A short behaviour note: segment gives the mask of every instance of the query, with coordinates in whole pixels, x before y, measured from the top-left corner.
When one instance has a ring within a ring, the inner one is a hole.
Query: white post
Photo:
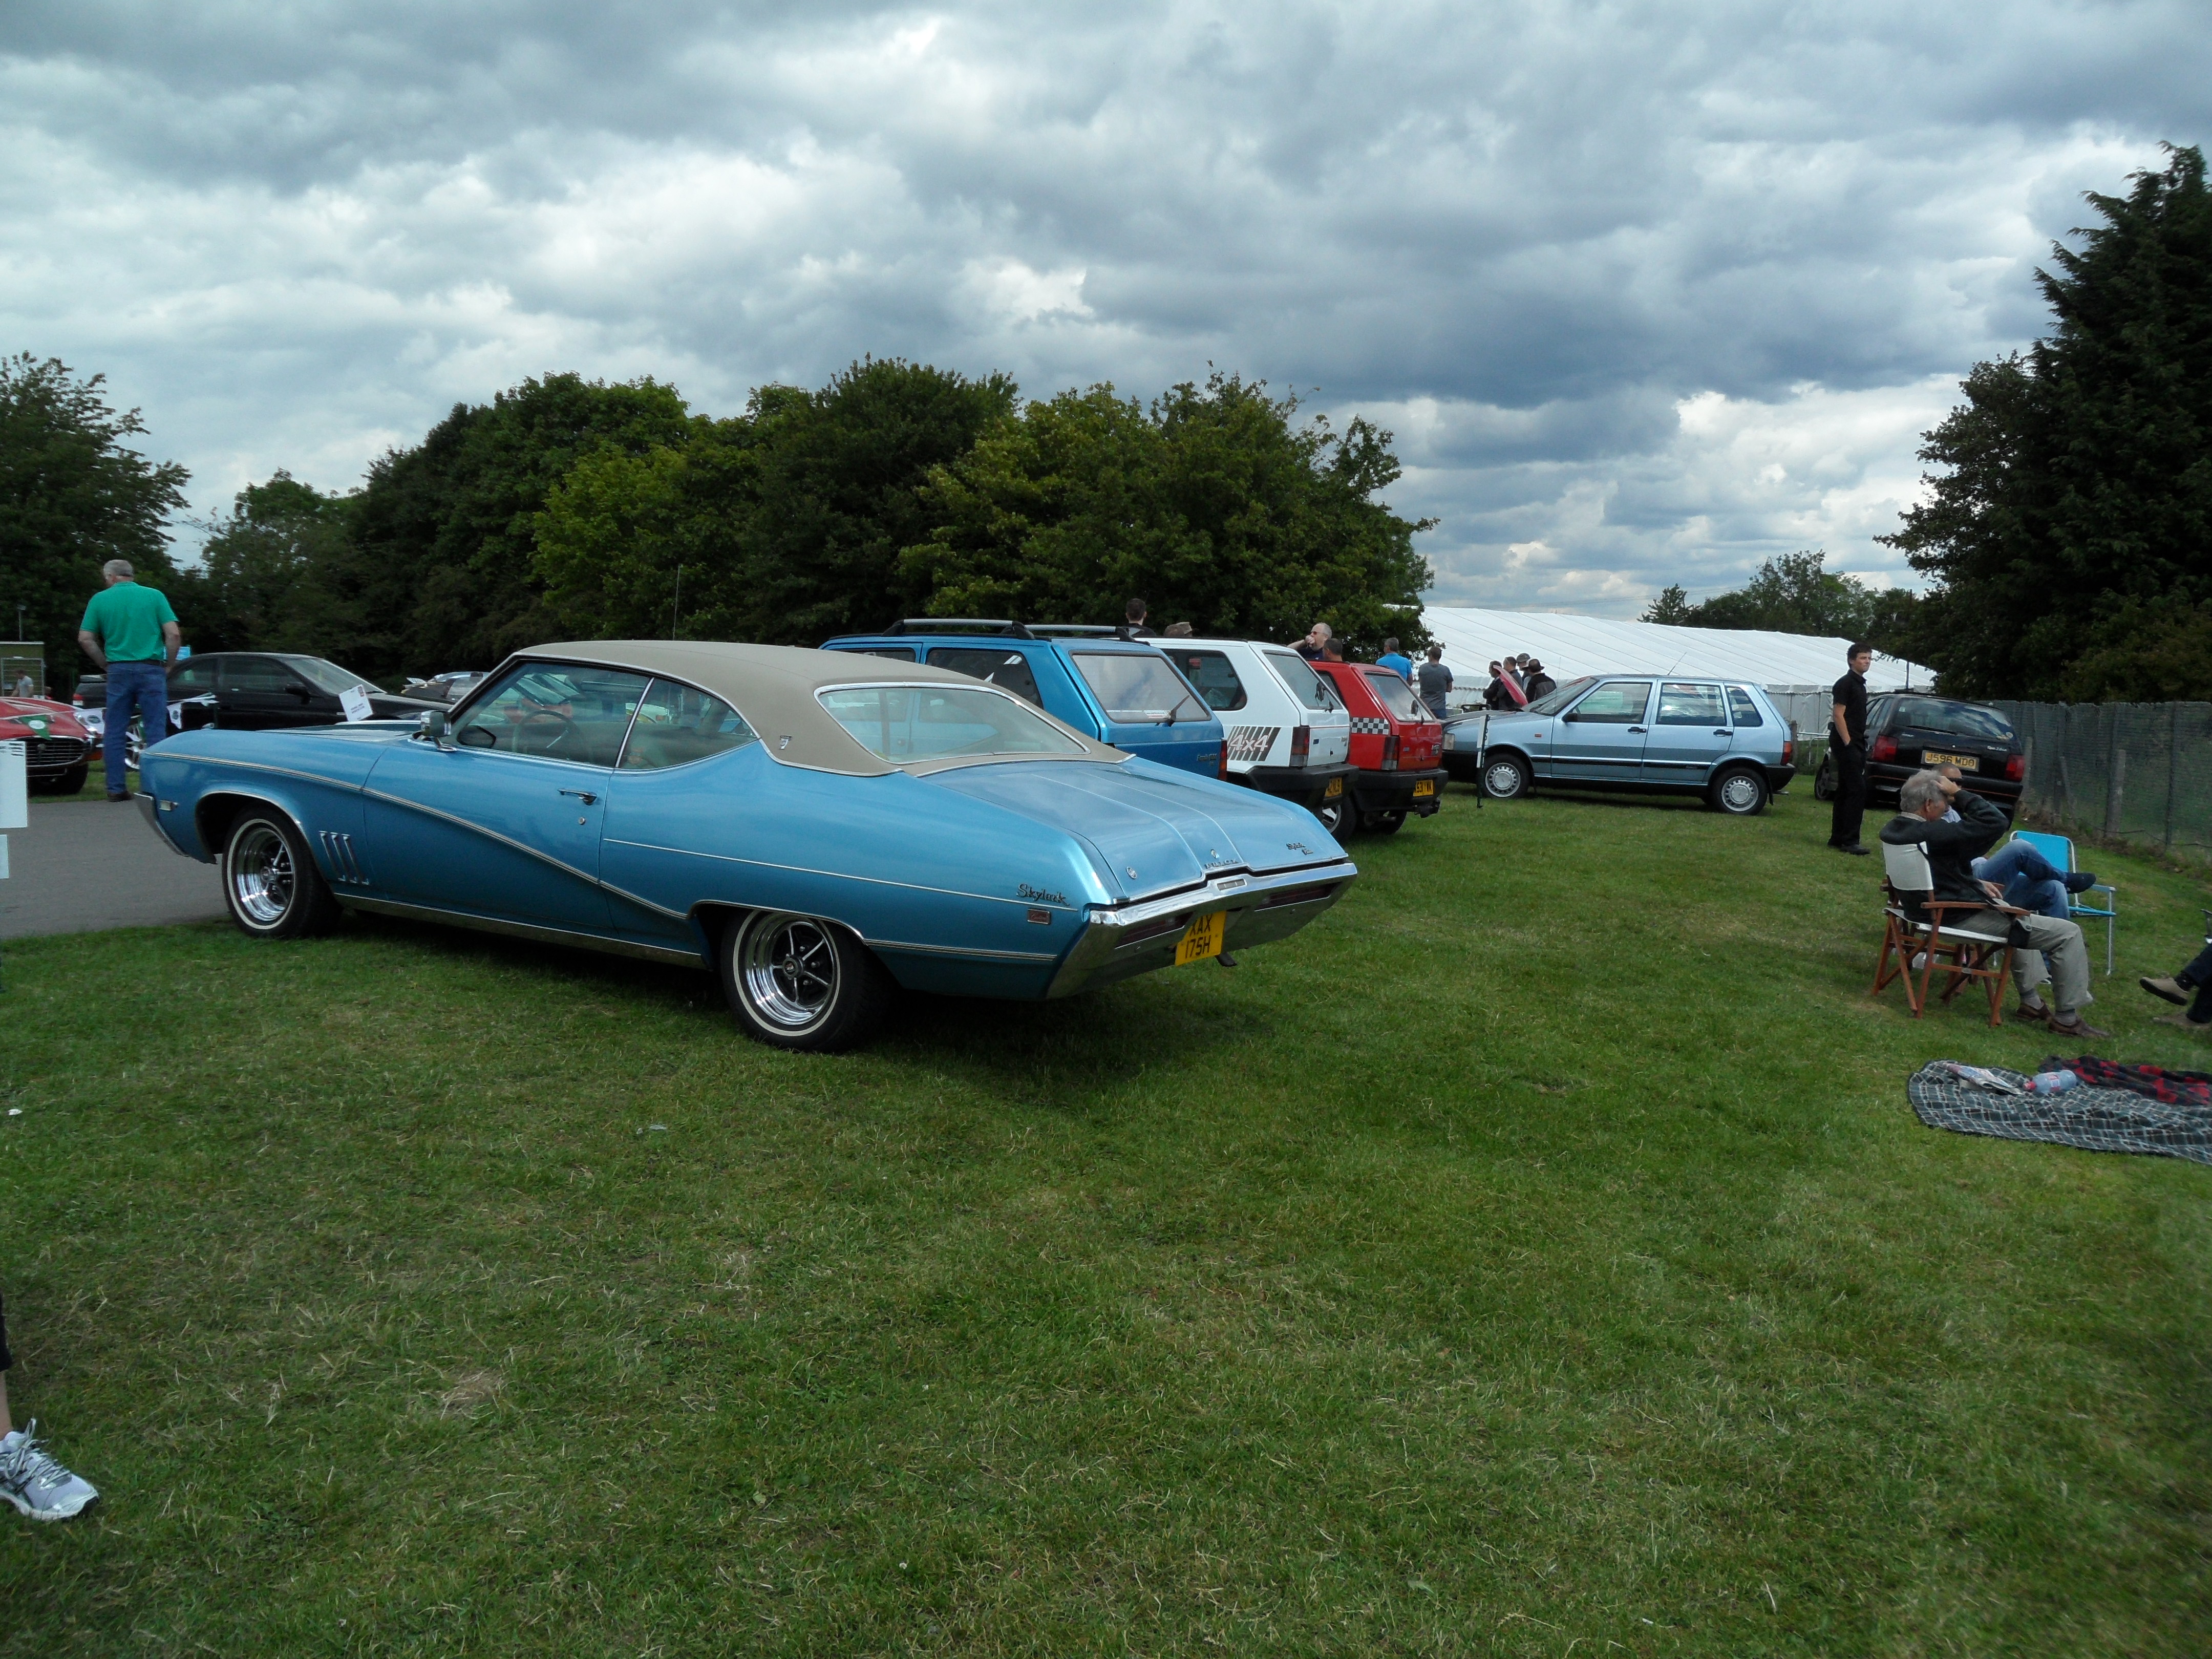
[[[0,830],[27,828],[27,746],[19,739],[0,743]],[[7,836],[0,833],[0,880],[9,877]]]

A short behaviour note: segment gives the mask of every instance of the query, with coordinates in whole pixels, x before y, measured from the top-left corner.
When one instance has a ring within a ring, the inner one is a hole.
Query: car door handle
[[[1632,726],[1625,729],[1629,732],[1635,733],[1648,733],[1648,728],[1642,726]]]
[[[582,801],[586,805],[595,804],[599,797],[596,793],[586,791],[562,789],[557,793],[562,796],[574,796]]]
[[[1712,731],[1712,735],[1726,737],[1731,735],[1731,728],[1717,728]]]

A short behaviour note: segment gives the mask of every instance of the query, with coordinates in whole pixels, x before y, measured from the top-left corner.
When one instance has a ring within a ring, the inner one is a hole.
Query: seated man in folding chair
[[[1900,811],[1880,833],[1885,844],[1922,846],[1934,880],[1933,898],[1942,900],[1984,899],[2002,905],[2004,891],[1992,882],[1976,880],[1971,867],[2009,828],[2004,814],[1993,805],[1936,771],[1925,769],[1911,776],[1900,788]],[[2047,1024],[2054,1033],[2071,1038],[2097,1040],[2111,1034],[2088,1024],[2079,1012],[2090,1002],[2088,957],[2080,927],[2070,921],[2035,915],[2017,915],[1993,908],[1945,922],[1945,928],[2008,934],[2014,945],[2014,974],[2021,995],[2015,1018]],[[2055,972],[2054,1006],[2045,1005],[2039,991]],[[1918,912],[1918,901],[1908,900],[1909,909]],[[1946,821],[1955,808],[1957,822]]]
[[[2002,890],[2005,904],[2059,920],[2070,920],[2069,898],[2099,885],[2094,872],[2064,872],[2053,866],[2030,842],[2016,840],[1972,861],[1971,872],[1978,881],[1992,883]],[[1935,769],[1952,787],[1963,784],[1964,775],[1957,764],[1947,763]],[[1955,805],[1943,815],[1947,823],[1961,821]]]

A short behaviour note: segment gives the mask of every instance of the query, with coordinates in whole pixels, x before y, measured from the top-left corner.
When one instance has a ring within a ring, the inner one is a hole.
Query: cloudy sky
[[[1144,396],[1218,364],[1395,428],[1408,471],[1393,504],[1441,521],[1424,539],[1441,601],[1632,615],[1664,582],[1717,592],[1774,551],[1825,546],[1833,568],[1905,579],[1881,535],[1917,486],[1917,434],[1942,416],[1969,364],[2031,340],[2045,325],[2032,268],[2159,145],[2212,138],[2212,35],[2202,0],[1481,4],[959,3],[936,7],[584,0],[12,1],[0,15],[0,344],[106,372],[119,400],[144,406],[149,452],[186,463],[203,511],[278,467],[334,489],[445,412],[547,369],[671,381],[705,411],[730,413],[764,380],[815,384],[864,352],[1015,374],[1032,396],[1102,380]]]

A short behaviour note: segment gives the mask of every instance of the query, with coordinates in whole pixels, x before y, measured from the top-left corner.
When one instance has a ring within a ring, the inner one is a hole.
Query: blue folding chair
[[[2069,895],[2069,915],[2075,919],[2102,920],[2106,923],[2107,939],[2107,977],[2113,974],[2113,942],[2117,913],[2117,889],[2110,884],[2098,883],[2083,893]],[[2059,835],[2015,830],[2013,838],[2028,843],[2055,867],[2070,875],[2076,868],[2071,839]],[[2081,901],[2097,893],[2106,896],[2103,908]]]

